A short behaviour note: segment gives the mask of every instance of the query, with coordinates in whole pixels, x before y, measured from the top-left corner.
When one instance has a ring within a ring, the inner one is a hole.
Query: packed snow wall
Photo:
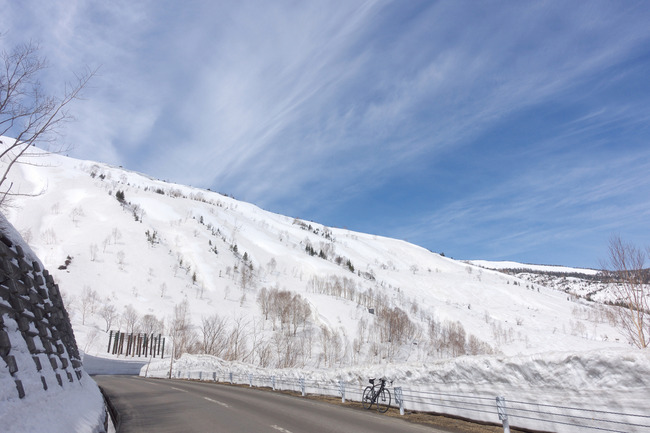
[[[9,431],[23,431],[29,425],[38,428],[38,422],[47,423],[48,428],[60,425],[60,431],[70,431],[70,425],[91,427],[90,431],[104,431],[106,420],[100,393],[96,385],[83,370],[81,360],[67,311],[64,306],[59,290],[52,277],[3,216],[0,221],[0,417],[3,428],[9,427]],[[75,402],[80,398],[91,404],[89,413],[81,413]],[[91,417],[82,421],[74,418],[79,418]]]

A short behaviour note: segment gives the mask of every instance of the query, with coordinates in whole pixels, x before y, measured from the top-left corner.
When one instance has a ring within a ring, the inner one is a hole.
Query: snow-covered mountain
[[[385,361],[422,361],[468,354],[494,353],[508,355],[627,346],[610,320],[609,306],[590,302],[546,286],[542,281],[529,281],[488,268],[485,263],[456,261],[403,241],[341,229],[267,212],[253,205],[214,192],[168,183],[117,167],[45,153],[11,171],[14,191],[27,195],[15,198],[6,215],[56,278],[66,301],[81,349],[89,353],[105,351],[107,340],[105,330],[169,325],[178,307],[186,304],[200,347],[202,320],[213,316],[225,324],[227,337],[237,339],[238,349],[219,352],[219,356],[270,366],[304,366],[321,367]],[[111,319],[111,305],[121,317]]]
[[[489,397],[501,394],[513,399],[610,411],[612,407],[627,414],[643,414],[648,388],[649,351],[631,348],[617,329],[611,307],[598,301],[609,301],[612,293],[608,286],[589,296],[593,288],[583,289],[597,271],[552,268],[480,261],[464,262],[449,259],[407,242],[332,227],[271,213],[219,193],[168,183],[112,166],[34,151],[40,153],[11,170],[12,193],[19,193],[3,212],[55,278],[66,305],[79,348],[88,358],[107,357],[108,330],[152,333],[175,334],[176,350],[214,355],[185,355],[174,364],[174,373],[199,375],[204,371],[269,372],[282,376],[352,381],[360,385],[371,375],[388,375],[407,389]],[[169,356],[146,367],[149,375],[164,377],[170,372]],[[537,423],[519,417],[516,425],[532,428],[567,430],[565,424]],[[483,421],[497,422],[495,412],[460,414]],[[24,409],[28,412],[41,403],[34,401]]]

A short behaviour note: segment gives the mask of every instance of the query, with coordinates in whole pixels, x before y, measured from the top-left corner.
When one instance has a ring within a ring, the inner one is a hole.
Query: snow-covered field
[[[164,324],[162,333],[168,335],[176,306],[186,304],[199,342],[193,347],[200,352],[202,320],[216,314],[227,325],[219,356],[229,360],[227,368],[282,368],[283,374],[303,374],[352,378],[386,374],[410,387],[509,396],[585,404],[646,412],[639,402],[650,394],[647,381],[648,353],[632,349],[611,321],[610,307],[490,269],[486,263],[455,261],[403,241],[340,229],[270,213],[257,207],[214,192],[164,182],[104,164],[51,155],[38,158],[35,165],[20,165],[11,174],[21,193],[37,195],[17,199],[7,215],[56,279],[65,298],[80,349],[91,357],[106,357],[107,328],[128,330],[127,308],[143,322]],[[264,314],[261,298],[272,290],[288,292],[308,308],[307,314],[292,322],[284,312]],[[151,365],[149,372],[160,376],[169,370],[169,364]],[[199,358],[186,357],[176,367],[195,364]],[[122,316],[107,320],[110,305]],[[124,193],[124,204],[116,199],[117,192]],[[221,365],[227,361],[209,361]]]

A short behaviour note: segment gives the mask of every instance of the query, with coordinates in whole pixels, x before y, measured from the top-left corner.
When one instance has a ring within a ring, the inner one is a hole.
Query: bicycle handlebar
[[[394,380],[389,380],[385,377],[382,377],[378,379],[385,384],[387,382],[391,385],[393,384]],[[374,385],[374,383],[377,378],[370,378],[368,382]]]

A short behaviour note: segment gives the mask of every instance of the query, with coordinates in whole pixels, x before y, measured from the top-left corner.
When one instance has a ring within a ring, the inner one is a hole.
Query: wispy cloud
[[[53,66],[51,83],[86,65],[102,67],[78,108],[79,120],[67,131],[77,156],[104,160],[174,181],[214,188],[280,212],[317,219],[326,213],[343,215],[336,220],[371,221],[372,214],[346,214],[356,201],[377,203],[399,194],[392,189],[417,185],[417,191],[404,191],[395,218],[415,223],[408,229],[383,217],[383,226],[361,226],[380,233],[401,233],[417,243],[447,242],[447,238],[427,235],[428,226],[433,232],[466,234],[478,242],[498,242],[500,252],[514,251],[516,242],[532,245],[571,232],[584,217],[603,227],[615,226],[613,203],[621,202],[630,217],[645,208],[625,202],[647,184],[641,143],[648,137],[650,95],[640,79],[648,64],[650,13],[643,2],[535,3],[498,4],[451,2],[319,1],[308,2],[272,1],[213,2],[196,0],[180,4],[171,1],[107,2],[80,0],[64,3],[0,0],[0,27],[17,28],[3,44],[29,37],[42,40]],[[638,183],[610,173],[602,155],[612,155],[622,171],[627,156]],[[507,174],[494,168],[508,160]],[[621,153],[609,152],[614,145],[623,146]],[[417,201],[435,194],[435,201]],[[561,217],[565,225],[548,222]],[[562,198],[569,187],[577,192]]]

